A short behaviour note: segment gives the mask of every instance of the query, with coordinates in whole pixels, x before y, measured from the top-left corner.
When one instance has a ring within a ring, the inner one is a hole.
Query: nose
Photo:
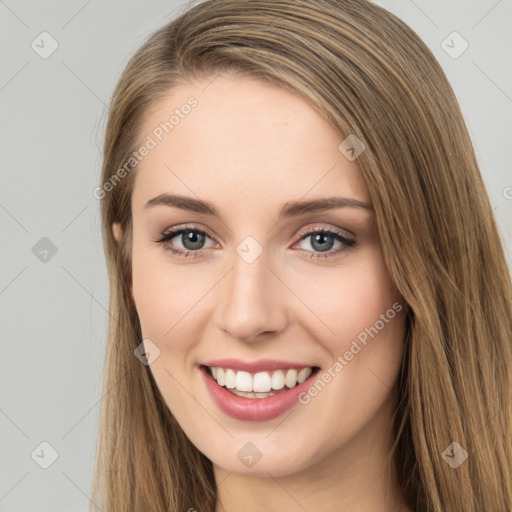
[[[273,269],[269,268],[265,251],[254,261],[250,264],[235,253],[233,266],[221,285],[216,307],[217,311],[217,325],[221,330],[240,341],[247,343],[262,341],[277,336],[286,329],[288,321],[286,303],[286,288]]]

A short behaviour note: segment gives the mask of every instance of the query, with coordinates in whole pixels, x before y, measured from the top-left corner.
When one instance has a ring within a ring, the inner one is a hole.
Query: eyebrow
[[[279,215],[279,219],[295,217],[310,213],[328,210],[329,209],[349,207],[367,210],[374,210],[370,204],[352,198],[340,197],[328,197],[306,201],[295,201],[287,202],[281,209]],[[220,214],[214,205],[205,201],[181,195],[161,194],[156,197],[148,201],[145,206],[146,209],[157,205],[162,205],[179,208],[185,210],[221,218]]]

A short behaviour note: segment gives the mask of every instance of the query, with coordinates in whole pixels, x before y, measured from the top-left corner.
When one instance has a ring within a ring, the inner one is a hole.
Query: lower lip
[[[310,377],[300,384],[288,390],[266,398],[255,398],[255,399],[240,397],[232,393],[223,387],[219,386],[205,367],[201,366],[200,369],[204,381],[216,405],[226,414],[236,419],[246,421],[265,421],[279,416],[292,407],[298,400],[299,395],[310,386],[310,379],[315,376],[317,372],[313,372]]]

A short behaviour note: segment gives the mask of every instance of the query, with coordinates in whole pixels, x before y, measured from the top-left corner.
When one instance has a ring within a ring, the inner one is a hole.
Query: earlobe
[[[114,236],[117,241],[117,242],[121,242],[122,240],[123,235],[121,227],[122,226],[118,223],[113,223],[112,227],[113,233]]]

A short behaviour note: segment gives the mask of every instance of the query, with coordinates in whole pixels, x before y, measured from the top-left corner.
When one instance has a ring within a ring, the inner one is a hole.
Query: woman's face
[[[401,299],[385,268],[369,194],[353,153],[338,149],[343,139],[304,100],[283,90],[251,78],[225,75],[176,88],[146,116],[141,136],[150,148],[137,166],[133,196],[132,290],[150,363],[149,368],[166,403],[193,444],[217,466],[236,473],[282,476],[313,466],[334,453],[353,453],[370,449],[390,426],[393,401],[392,389],[401,365],[405,323]],[[168,233],[184,228],[185,233]],[[167,234],[167,241],[156,242]]]

